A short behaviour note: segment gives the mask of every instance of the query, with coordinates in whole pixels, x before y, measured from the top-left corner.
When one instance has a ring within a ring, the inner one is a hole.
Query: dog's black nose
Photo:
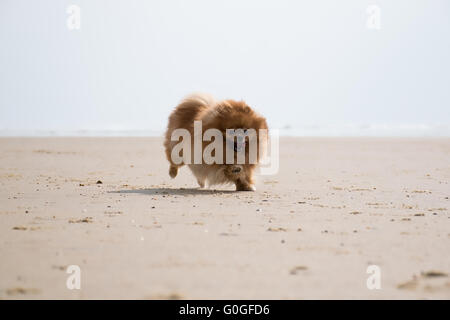
[[[241,167],[235,167],[232,169],[232,173],[239,173],[241,171]]]

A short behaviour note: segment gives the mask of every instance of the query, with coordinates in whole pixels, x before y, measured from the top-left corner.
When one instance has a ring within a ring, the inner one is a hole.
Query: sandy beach
[[[232,186],[210,190],[198,189],[195,180],[187,168],[183,168],[175,180],[170,179],[161,138],[0,138],[0,299],[337,299],[450,299],[450,138],[280,138],[280,169],[277,175],[257,177],[256,192],[234,192]],[[81,289],[68,290],[66,268],[75,264],[81,269]],[[372,265],[379,266],[381,288],[370,290],[366,284],[368,277],[367,268]]]

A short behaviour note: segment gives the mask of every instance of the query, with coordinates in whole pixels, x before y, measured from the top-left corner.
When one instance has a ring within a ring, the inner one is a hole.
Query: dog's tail
[[[209,94],[205,93],[192,93],[184,98],[181,104],[192,105],[198,105],[210,107],[215,106],[216,102],[213,96]]]
[[[192,93],[184,98],[171,114],[169,117],[169,122],[167,131],[166,131],[164,144],[167,158],[170,161],[169,174],[172,179],[177,176],[178,168],[184,164],[176,164],[172,161],[171,154],[175,142],[171,140],[172,130],[179,128],[184,128],[187,122],[191,124],[210,108],[216,105],[216,101],[211,95],[203,93]]]

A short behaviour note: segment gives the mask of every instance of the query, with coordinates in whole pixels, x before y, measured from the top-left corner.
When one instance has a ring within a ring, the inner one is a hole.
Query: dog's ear
[[[218,115],[223,116],[227,116],[231,113],[233,108],[228,104],[221,104],[217,106],[217,111]]]
[[[226,113],[231,112],[233,108],[232,107],[230,104],[223,104],[225,105],[221,105],[221,110]]]
[[[245,114],[249,114],[253,113],[253,111],[251,107],[247,105],[245,101],[243,100],[239,100],[241,101],[234,102],[234,105],[237,111]]]
[[[268,129],[268,126],[265,118],[260,116],[259,116],[255,118],[253,127],[257,129]]]
[[[254,112],[252,110],[249,106],[245,104],[243,108],[243,112],[247,114]]]

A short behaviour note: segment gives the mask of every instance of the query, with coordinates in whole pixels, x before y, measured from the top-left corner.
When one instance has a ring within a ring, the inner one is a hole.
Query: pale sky
[[[266,117],[271,128],[335,128],[338,136],[344,127],[406,128],[413,135],[421,128],[437,128],[437,135],[450,135],[450,2],[446,0],[348,0],[272,1],[212,0],[166,1],[58,0],[1,0],[0,8],[0,132],[44,130],[66,131],[89,130],[134,130],[161,131],[165,128],[168,114],[185,95],[193,91],[208,92],[219,98],[243,99]],[[381,9],[381,30],[367,29],[367,7],[373,3]],[[67,7],[73,3],[81,8],[81,30],[69,30]]]

